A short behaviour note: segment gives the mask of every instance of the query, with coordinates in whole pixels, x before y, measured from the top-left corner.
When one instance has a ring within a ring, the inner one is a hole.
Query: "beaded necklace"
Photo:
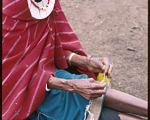
[[[42,2],[42,0],[41,1],[31,0],[31,2],[34,6],[40,10],[46,10],[50,2],[50,0],[47,0],[47,4],[44,6],[44,4],[41,6],[38,5],[39,2]]]

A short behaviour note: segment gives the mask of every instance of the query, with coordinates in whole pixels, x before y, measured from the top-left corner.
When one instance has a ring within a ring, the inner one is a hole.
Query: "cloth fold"
[[[27,0],[4,0],[3,3],[2,26],[3,24],[2,38],[3,36],[2,45],[2,69],[3,67],[2,76],[2,118],[5,120],[10,120],[14,119],[17,120],[26,119],[40,104],[44,98],[45,94],[45,86],[51,74],[55,76],[55,67],[64,69],[69,67],[66,60],[65,51],[72,51],[77,53],[81,55],[86,55],[77,36],[72,30],[62,10],[60,5],[59,0],[56,0],[56,2],[53,10],[49,17],[41,20],[38,20],[32,17],[27,4]],[[84,71],[89,73],[88,75],[94,76],[94,74]],[[78,68],[80,72],[85,72],[79,68]]]
[[[31,120],[82,120],[87,117],[89,113],[88,114],[87,106],[89,106],[90,108],[89,100],[85,99],[84,97],[77,93],[73,92],[66,91],[64,90],[53,89],[50,91],[46,92],[46,95],[43,101],[37,109],[29,118]],[[59,78],[65,79],[69,81],[69,80],[80,79],[85,80],[89,77],[85,74],[79,74],[81,75],[76,74],[73,74],[63,69],[56,69],[56,77]],[[85,114],[86,112],[86,116]]]
[[[64,69],[69,67],[66,60],[65,51],[72,51],[77,53],[81,55],[86,55],[77,36],[72,30],[62,10],[60,5],[59,0],[56,0],[54,8],[50,16],[44,19],[38,20],[32,17],[28,7],[27,0],[3,0],[3,14],[2,19],[3,19],[2,23],[3,27],[2,38],[3,36],[2,45],[2,70],[3,68],[2,75],[2,118],[5,120],[9,120],[13,119],[17,120],[26,119],[39,105],[43,101],[45,94],[45,86],[51,74],[55,76],[55,67]],[[94,75],[89,72],[89,75]]]

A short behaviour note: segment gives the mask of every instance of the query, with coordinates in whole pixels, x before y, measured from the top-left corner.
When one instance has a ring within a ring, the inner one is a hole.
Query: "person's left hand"
[[[101,57],[103,58],[97,57],[88,57],[87,63],[87,67],[89,71],[96,72],[94,73],[102,72],[110,77],[111,77],[111,73],[112,71],[113,65],[110,59],[106,57]]]

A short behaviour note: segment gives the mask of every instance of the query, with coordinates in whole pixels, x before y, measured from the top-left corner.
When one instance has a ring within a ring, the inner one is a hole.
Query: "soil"
[[[128,93],[146,100],[148,99],[148,75],[147,77],[148,71],[148,31],[148,10],[147,12],[148,6],[148,0],[123,0],[125,1],[119,0],[61,0],[62,7],[69,22],[76,33],[80,39],[84,47],[89,54],[97,56],[106,56],[112,59],[114,65],[112,77],[113,77],[112,82],[112,87],[114,88]]]

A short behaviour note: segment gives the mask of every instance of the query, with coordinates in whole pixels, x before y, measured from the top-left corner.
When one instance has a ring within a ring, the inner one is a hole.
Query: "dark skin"
[[[72,91],[78,93],[82,96],[89,100],[92,99],[102,96],[105,92],[104,87],[105,89],[106,84],[102,81],[96,81],[92,78],[89,78],[85,80],[81,79],[68,81],[68,80],[52,77],[48,82],[48,88],[53,89],[61,89],[69,91]],[[110,76],[112,68],[112,65],[110,65],[109,60],[108,58],[99,58],[91,57],[89,58],[85,56],[81,56],[76,54],[76,55],[73,56],[71,60],[72,64],[76,66],[82,66],[84,68],[90,70],[88,71],[97,72],[101,71],[103,72]]]
[[[48,80],[47,84],[49,89],[60,89],[72,92],[74,92],[78,93],[85,98],[89,100],[91,100],[101,96],[105,93],[105,98],[104,105],[108,107],[112,108],[118,111],[120,111],[119,114],[120,119],[123,120],[140,120],[140,118],[130,115],[126,114],[129,113],[143,116],[147,116],[148,115],[147,106],[148,102],[141,99],[128,94],[124,93],[120,91],[109,88],[106,93],[104,89],[106,85],[103,81],[97,81],[92,78],[89,78],[85,80],[81,79],[67,80],[59,78],[53,77],[52,77]],[[81,66],[85,69],[87,69],[92,72],[99,73],[97,72],[102,72],[110,77],[111,77],[112,68],[113,66],[111,61],[106,57],[99,58],[97,57],[88,57],[75,54],[72,58],[71,61],[71,63],[75,66]]]
[[[85,80],[81,79],[77,80],[76,79],[69,81],[64,79],[56,78],[52,77],[50,81],[49,82],[51,86],[49,87],[52,89],[60,89],[64,90],[78,93],[85,98],[89,100],[91,100],[98,97],[103,96],[101,95],[105,93],[105,90],[104,92],[105,83],[103,82],[95,82],[95,80],[91,78]]]
[[[92,72],[97,73],[101,72],[105,74],[110,77],[111,77],[111,73],[112,71],[113,65],[110,59],[106,57],[94,57],[90,56],[92,57],[81,56],[76,54],[72,59],[71,62],[76,66],[81,66],[86,69]]]

